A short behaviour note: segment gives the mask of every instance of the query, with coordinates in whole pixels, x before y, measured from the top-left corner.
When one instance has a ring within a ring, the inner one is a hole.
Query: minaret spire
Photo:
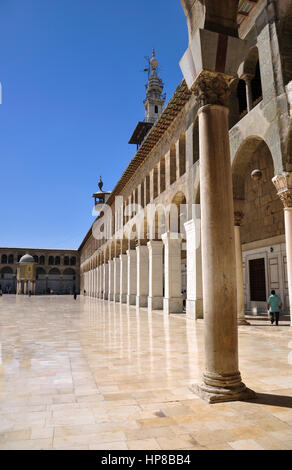
[[[162,94],[164,86],[163,81],[157,76],[158,61],[155,54],[155,50],[153,47],[152,51],[152,55],[151,59],[146,58],[149,62],[149,67],[143,70],[149,72],[149,76],[147,84],[145,85],[146,89],[146,99],[143,101],[145,109],[145,117],[144,121],[139,121],[129,141],[129,144],[136,144],[138,149],[152,127],[160,117],[163,111],[165,100],[165,94]]]
[[[155,55],[155,50],[153,47],[152,53],[152,57],[149,62],[151,70],[150,76],[148,82],[146,86],[146,99],[144,100],[145,114],[145,122],[155,123],[162,113],[165,100],[165,96],[162,95],[164,85],[161,79],[157,76],[158,61]]]

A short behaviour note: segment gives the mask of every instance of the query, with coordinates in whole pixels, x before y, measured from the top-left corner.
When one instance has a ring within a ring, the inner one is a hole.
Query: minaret
[[[150,72],[148,81],[146,85],[146,97],[144,101],[143,101],[145,109],[145,117],[144,121],[138,123],[130,139],[129,144],[136,144],[138,148],[145,138],[151,128],[159,118],[162,114],[165,101],[165,95],[162,94],[164,86],[162,80],[158,77],[157,73],[158,61],[155,56],[155,52],[153,48],[152,57],[149,62],[149,69],[144,70]]]
[[[151,75],[146,86],[146,98],[144,101],[145,112],[146,112],[145,118],[145,122],[155,123],[158,119],[162,113],[165,101],[165,95],[162,95],[164,85],[162,81],[157,74],[158,61],[155,55],[155,51],[153,48],[152,57],[150,60]]]

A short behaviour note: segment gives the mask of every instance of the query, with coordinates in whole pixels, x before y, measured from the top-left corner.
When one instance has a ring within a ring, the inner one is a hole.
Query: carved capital
[[[283,204],[284,208],[292,208],[292,172],[285,172],[285,173],[275,176],[272,180],[272,181],[275,186],[277,190],[278,195],[281,200]]]
[[[193,86],[192,90],[197,98],[198,102],[200,106],[211,104],[226,106],[228,101],[228,98],[230,94],[230,85],[231,79],[225,75],[220,73],[215,73],[203,71],[199,76]]]
[[[234,225],[236,226],[240,226],[242,222],[243,216],[244,218],[244,213],[240,211],[234,211]]]

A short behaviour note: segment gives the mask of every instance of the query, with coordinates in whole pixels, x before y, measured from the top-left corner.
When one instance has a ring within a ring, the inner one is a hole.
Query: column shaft
[[[120,257],[120,302],[122,303],[126,303],[127,301],[128,278],[128,258],[126,254],[121,254]]]
[[[203,305],[202,282],[202,261],[201,248],[200,225],[200,219],[192,219],[185,223],[187,252],[187,289],[186,312],[187,316],[194,319],[203,318]]]
[[[104,300],[108,300],[108,296],[109,280],[109,267],[108,263],[104,263],[103,266],[103,298]]]
[[[116,303],[117,302],[120,300],[120,259],[118,258],[114,258],[113,263],[114,261],[114,286],[113,299]]]
[[[164,276],[165,286],[163,303],[164,313],[168,314],[171,313],[183,313],[183,302],[181,290],[181,234],[168,232],[162,235],[162,240],[164,244]]]
[[[237,310],[236,285],[236,274],[235,257],[232,184],[228,127],[228,110],[225,106],[212,104],[201,107],[199,111],[200,177],[202,253],[203,265],[203,294],[206,370],[203,378],[204,384],[196,389],[202,397],[211,402],[237,400],[247,396],[249,392],[241,380],[238,363]]]
[[[136,302],[136,306],[141,307],[146,307],[148,304],[149,282],[149,258],[148,249],[146,245],[141,245],[136,247],[137,272],[137,289]]]
[[[149,241],[147,245],[149,253],[149,285],[148,308],[149,310],[162,309],[163,307],[163,241]]]
[[[128,305],[135,305],[136,303],[137,281],[137,269],[136,254],[136,250],[132,249],[128,250],[127,249],[128,263],[128,278],[127,297],[127,301]]]

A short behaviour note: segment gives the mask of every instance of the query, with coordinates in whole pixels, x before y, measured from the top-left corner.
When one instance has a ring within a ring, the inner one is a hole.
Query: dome
[[[19,261],[19,263],[33,263],[35,262],[33,257],[31,255],[27,254],[23,255]]]

